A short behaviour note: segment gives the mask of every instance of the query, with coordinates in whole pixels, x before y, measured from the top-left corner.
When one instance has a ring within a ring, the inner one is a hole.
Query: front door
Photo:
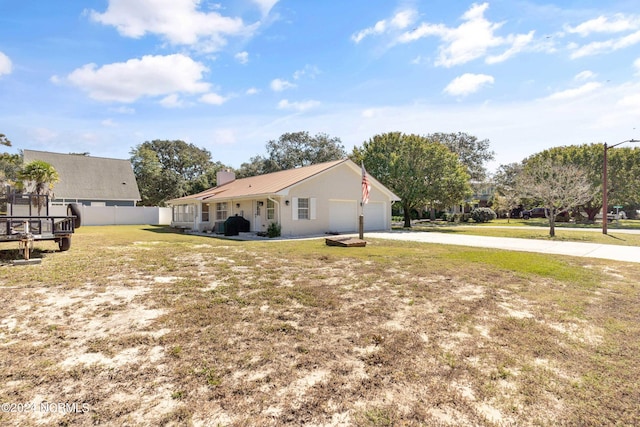
[[[263,231],[262,228],[262,214],[265,210],[264,203],[264,201],[255,201],[254,204],[254,217],[253,222],[254,226],[253,230],[254,232],[258,232]]]

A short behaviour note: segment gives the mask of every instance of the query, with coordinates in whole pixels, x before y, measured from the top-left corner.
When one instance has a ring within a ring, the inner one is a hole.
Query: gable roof
[[[220,186],[212,188],[196,194],[170,200],[169,203],[178,201],[197,200],[205,200],[209,201],[222,200],[234,198],[248,198],[260,196],[273,195],[342,164],[346,164],[355,169],[359,172],[360,168],[348,158],[334,161],[322,163],[245,178],[235,180]],[[372,181],[387,191],[396,201],[397,197],[374,179]]]
[[[82,155],[56,153],[32,150],[23,150],[24,164],[36,160],[45,161],[53,166],[56,170],[60,179],[54,186],[55,199],[118,200],[137,201],[141,199],[134,173],[130,161],[126,160],[86,156]]]

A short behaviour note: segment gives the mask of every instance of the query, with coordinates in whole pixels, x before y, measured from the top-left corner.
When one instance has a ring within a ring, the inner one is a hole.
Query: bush
[[[488,208],[475,208],[471,213],[471,217],[476,223],[480,223],[489,222],[497,218],[496,213],[492,209]]]
[[[443,215],[443,219],[448,222],[452,222],[457,223],[463,222],[467,223],[471,216],[471,215],[467,213],[444,213]]]
[[[278,237],[281,236],[281,228],[280,224],[276,223],[270,223],[267,230],[267,236],[270,238]]]

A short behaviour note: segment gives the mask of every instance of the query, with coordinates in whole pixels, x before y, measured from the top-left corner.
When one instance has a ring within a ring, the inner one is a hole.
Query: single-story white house
[[[203,192],[167,201],[172,208],[172,226],[191,230],[222,232],[224,221],[233,216],[240,216],[249,221],[250,232],[265,232],[271,223],[281,224],[281,236],[301,236],[328,233],[350,233],[358,231],[362,194],[362,178],[361,167],[348,159],[334,161],[236,180],[233,172],[223,171],[218,173],[217,186]],[[364,231],[391,230],[391,204],[401,199],[371,176],[367,175],[370,184],[369,201],[364,205]]]

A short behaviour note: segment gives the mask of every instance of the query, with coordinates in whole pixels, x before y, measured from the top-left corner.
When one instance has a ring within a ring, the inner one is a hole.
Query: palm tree
[[[59,181],[59,175],[53,166],[46,162],[38,160],[35,160],[25,165],[19,175],[20,179],[30,182],[33,186],[33,191],[36,195],[36,201],[34,204],[38,209],[38,215],[39,217],[43,204],[42,200],[44,199],[43,195],[52,195],[53,184]]]

